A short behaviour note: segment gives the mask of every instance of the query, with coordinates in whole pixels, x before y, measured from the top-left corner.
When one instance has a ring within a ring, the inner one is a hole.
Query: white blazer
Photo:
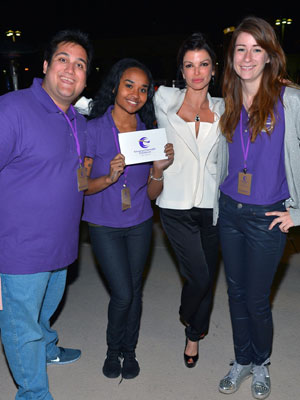
[[[203,194],[204,186],[205,174],[211,174],[214,179],[206,179],[205,185],[209,184],[214,187],[206,188],[212,193],[211,207],[212,209],[215,191],[216,159],[217,145],[219,136],[219,132],[217,128],[219,118],[224,110],[224,103],[222,98],[213,98],[208,94],[209,107],[216,117],[210,133],[201,144],[201,159],[199,156],[198,146],[195,135],[192,135],[190,129],[185,121],[178,116],[177,113],[181,106],[184,100],[186,89],[181,89],[163,86],[160,86],[154,97],[154,103],[158,127],[166,129],[167,137],[169,143],[173,143],[175,155],[173,164],[164,171],[164,187],[162,193],[157,197],[156,204],[160,207],[174,209],[190,209],[195,206],[196,193],[199,184]]]

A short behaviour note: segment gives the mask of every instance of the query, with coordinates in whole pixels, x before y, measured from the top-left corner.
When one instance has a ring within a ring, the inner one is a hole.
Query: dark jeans
[[[273,327],[272,316],[269,298],[272,282],[285,247],[286,239],[286,234],[282,233],[277,224],[270,232],[268,228],[274,217],[265,216],[266,211],[285,211],[284,201],[268,206],[259,206],[239,203],[221,193],[220,202],[220,214],[219,218],[220,236],[222,250],[228,287],[229,302],[233,333],[233,337],[236,361],[241,364],[248,364],[252,362],[259,366],[270,357],[273,337]]]
[[[142,303],[142,281],[143,273],[150,246],[152,231],[152,218],[140,224],[127,228],[114,228],[90,225],[89,228],[91,241],[93,250],[108,283],[111,295],[108,310],[107,341],[108,349],[114,351],[134,351],[137,343],[139,331]]]
[[[212,209],[207,209],[193,208],[189,210],[181,210],[165,209],[161,208],[160,213],[162,225],[175,252],[179,265],[180,272],[184,279],[181,297],[181,303],[179,312],[181,317],[187,324],[186,335],[190,340],[197,341],[208,332],[213,296],[212,289],[218,258],[218,227],[212,225]]]

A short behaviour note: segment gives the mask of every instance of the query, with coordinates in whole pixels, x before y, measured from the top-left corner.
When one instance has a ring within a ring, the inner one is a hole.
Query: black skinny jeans
[[[138,339],[142,306],[142,284],[143,272],[149,251],[152,234],[152,218],[138,225],[126,228],[113,228],[102,226],[89,226],[91,242],[93,250],[108,283],[111,295],[108,310],[107,340],[108,350],[124,352],[129,352],[135,350]]]
[[[181,210],[165,209],[161,208],[160,213],[162,225],[173,248],[179,264],[180,273],[184,277],[185,281],[183,285],[181,297],[181,303],[179,311],[180,316],[187,325],[186,330],[186,337],[195,342],[208,333],[209,323],[212,305],[213,295],[213,285],[218,259],[218,250],[219,246],[218,233],[218,227],[212,225],[212,209],[193,208],[189,210]]]

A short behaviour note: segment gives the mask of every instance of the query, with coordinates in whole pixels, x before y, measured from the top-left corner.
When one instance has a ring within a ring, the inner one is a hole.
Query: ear
[[[48,67],[48,62],[45,60],[43,64],[43,73],[46,74]]]

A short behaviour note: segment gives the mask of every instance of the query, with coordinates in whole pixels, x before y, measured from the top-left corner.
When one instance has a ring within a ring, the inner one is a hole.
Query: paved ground
[[[70,269],[69,280],[65,298],[54,324],[60,335],[60,345],[83,349],[81,360],[71,365],[48,367],[51,392],[55,400],[199,400],[237,400],[252,399],[249,380],[244,383],[238,392],[230,396],[220,394],[217,389],[219,379],[227,372],[229,363],[233,356],[231,332],[222,260],[216,284],[215,299],[209,336],[201,342],[199,353],[199,362],[196,368],[189,370],[183,364],[184,330],[178,319],[178,311],[181,282],[172,253],[167,244],[158,221],[154,228],[152,253],[145,274],[143,311],[139,343],[137,353],[141,368],[140,376],[133,380],[108,379],[103,376],[101,370],[106,350],[105,335],[108,295],[88,242],[85,226],[83,226],[79,261]],[[289,241],[274,283],[272,296],[275,331],[273,356],[270,370],[272,382],[271,400],[298,400],[300,396],[300,340],[299,336],[300,326],[299,302],[300,298],[300,233],[296,229],[294,235]],[[0,400],[14,400],[16,389],[10,374],[3,354],[0,348]]]

